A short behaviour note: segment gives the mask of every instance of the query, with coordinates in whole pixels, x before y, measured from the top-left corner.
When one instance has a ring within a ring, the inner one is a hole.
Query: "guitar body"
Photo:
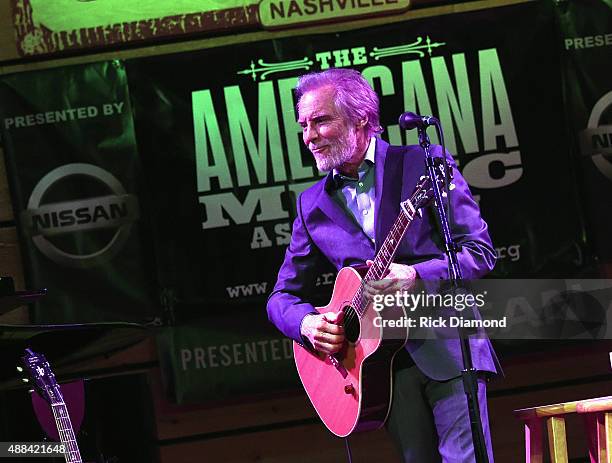
[[[331,300],[328,305],[317,309],[321,313],[344,311],[345,315],[343,323],[347,340],[340,352],[330,355],[307,349],[294,342],[294,356],[299,375],[306,392],[319,416],[330,431],[340,437],[345,437],[354,432],[373,430],[383,425],[389,413],[392,396],[392,366],[395,355],[405,344],[408,338],[408,328],[402,326],[406,316],[403,307],[389,307],[379,311],[374,310],[372,302],[364,295],[363,286],[365,282],[380,280],[385,277],[407,228],[417,216],[420,209],[430,203],[433,197],[432,185],[442,189],[452,178],[452,171],[444,166],[442,160],[434,160],[435,178],[424,176],[420,178],[411,197],[400,203],[400,212],[383,243],[378,247],[378,251],[370,267],[355,268],[347,267],[341,269],[337,276]]]
[[[382,315],[383,319],[399,319],[405,317],[403,308],[391,308],[379,313],[369,304],[361,317],[353,312],[358,319],[359,333],[357,339],[345,343],[344,349],[333,356],[310,350],[294,342],[294,355],[297,369],[306,392],[319,416],[330,431],[341,438],[355,432],[378,429],[383,425],[389,412],[392,395],[392,365],[394,356],[407,342],[408,328],[391,328],[375,327],[374,319]],[[332,297],[328,305],[317,309],[320,313],[337,312],[350,305],[362,282],[362,274],[354,268],[346,267],[341,269],[337,276]]]

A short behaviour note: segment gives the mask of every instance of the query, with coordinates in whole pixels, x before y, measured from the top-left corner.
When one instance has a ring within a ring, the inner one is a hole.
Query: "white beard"
[[[347,130],[347,134],[343,141],[338,140],[333,144],[330,143],[328,153],[322,154],[313,153],[317,166],[320,171],[330,171],[339,167],[352,159],[357,148],[357,139],[355,131],[351,130]]]

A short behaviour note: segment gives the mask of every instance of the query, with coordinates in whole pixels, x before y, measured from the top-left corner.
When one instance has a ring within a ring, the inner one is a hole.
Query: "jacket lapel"
[[[389,146],[389,144],[379,138],[377,141],[375,158],[376,174],[376,180],[375,223],[376,251],[378,251],[400,211],[401,193],[403,173],[403,158],[399,152],[396,152],[402,148]]]
[[[398,147],[392,147],[379,137],[376,142],[375,161],[375,190],[376,194],[375,207],[375,238],[377,251],[387,235],[392,225],[399,213],[399,207],[401,199],[401,193],[403,169],[402,156],[394,151],[398,151]],[[325,179],[324,187],[320,191],[316,204],[325,215],[337,225],[354,236],[358,236],[372,246],[371,242],[353,218],[348,215],[332,197],[334,187],[332,173],[330,172]],[[389,152],[395,155],[388,156]]]

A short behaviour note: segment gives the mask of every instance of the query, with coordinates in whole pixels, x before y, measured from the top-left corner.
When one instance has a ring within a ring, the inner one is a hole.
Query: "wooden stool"
[[[612,396],[600,398],[554,404],[517,410],[513,411],[515,415],[524,422],[525,436],[525,463],[543,463],[543,441],[542,434],[543,420],[547,426],[551,463],[568,463],[565,421],[565,415],[572,413],[578,413],[583,415],[589,444],[589,454],[591,463],[612,463]]]
[[[553,463],[568,463],[565,424],[565,415],[571,413],[575,413],[578,401],[575,401],[523,409],[515,410],[514,413],[518,418],[524,421],[525,437],[525,459],[526,463],[543,463],[543,448],[542,430],[543,420],[546,421],[547,428],[551,461]]]
[[[612,396],[601,398],[579,401],[576,406],[577,413],[584,414],[585,425],[587,432],[589,447],[589,455],[591,463],[612,463]]]

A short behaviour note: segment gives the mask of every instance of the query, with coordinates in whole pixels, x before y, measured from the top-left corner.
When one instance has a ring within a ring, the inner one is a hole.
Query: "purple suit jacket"
[[[316,279],[325,263],[329,261],[336,269],[364,263],[368,259],[373,259],[377,250],[354,219],[345,212],[332,196],[333,181],[331,173],[301,194],[297,201],[297,213],[290,242],[274,288],[268,300],[267,308],[269,319],[287,336],[301,343],[300,324],[305,315],[316,311],[309,301]],[[400,211],[400,202],[410,197],[420,176],[425,174],[424,153],[419,146],[394,147],[378,138],[375,156],[376,189],[375,218],[375,240],[378,246],[383,242]],[[458,257],[465,280],[478,279],[490,271],[495,264],[495,254],[485,223],[464,179],[456,168],[453,182],[456,187],[451,194],[453,216],[450,220],[453,237],[461,247]],[[432,214],[426,212],[421,219],[415,220],[410,226],[396,254],[395,262],[413,265],[422,280],[437,280],[447,278],[447,263]],[[459,376],[462,368],[461,354],[458,339],[408,340],[406,348],[421,371],[430,378],[441,381]],[[497,372],[498,364],[489,340],[485,338],[470,339],[474,366],[481,371]],[[432,155],[441,156],[441,147],[436,145],[432,147]],[[451,155],[446,155],[450,163],[455,165]]]

